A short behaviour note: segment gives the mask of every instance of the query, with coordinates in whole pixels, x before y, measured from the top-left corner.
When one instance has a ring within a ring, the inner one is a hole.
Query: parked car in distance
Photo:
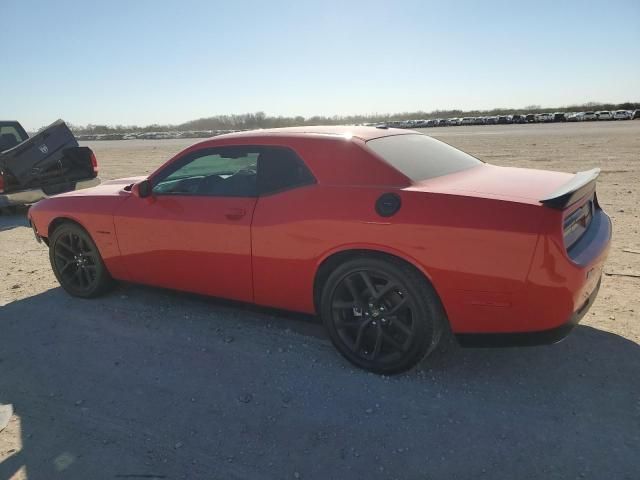
[[[550,113],[541,113],[536,115],[536,121],[540,123],[545,123],[552,122],[553,120],[553,115]]]
[[[509,115],[503,115],[497,117],[497,124],[509,124],[513,123],[512,117]]]
[[[630,120],[631,118],[631,112],[627,110],[618,110],[613,113],[613,119],[616,120]]]
[[[463,117],[460,121],[460,125],[473,125],[474,123],[474,118],[472,117]]]
[[[534,123],[538,120],[536,120],[536,115],[534,114],[526,114],[525,117],[526,123]]]
[[[597,117],[596,112],[590,111],[584,112],[582,119],[585,121],[593,121],[598,120],[598,115]]]
[[[573,112],[569,114],[566,116],[568,122],[578,122],[583,120],[583,115],[585,115],[581,112]]]
[[[613,118],[613,116],[611,112],[609,111],[597,111],[596,114],[598,120],[612,120]]]
[[[485,119],[484,123],[488,125],[495,124],[497,124],[498,118],[497,116],[486,116]]]
[[[632,120],[639,119],[640,119],[640,109],[637,109],[633,111],[632,116]]]
[[[567,120],[565,113],[561,112],[555,112],[553,115],[553,121],[556,122],[566,122]]]
[[[447,119],[450,126],[459,126],[461,121],[459,118],[454,118],[456,117]]]
[[[518,114],[514,114],[512,117],[513,124],[514,123],[519,124],[526,123],[526,116],[524,115]]]
[[[48,246],[52,269],[61,286],[72,296],[93,298],[107,291],[115,279],[319,315],[336,349],[356,366],[387,375],[409,369],[436,348],[449,331],[464,345],[519,345],[554,342],[564,337],[587,311],[596,297],[611,235],[611,222],[598,203],[596,192],[597,169],[574,174],[489,165],[442,142],[416,132],[386,128],[330,126],[260,130],[218,136],[186,148],[148,176],[111,180],[97,187],[47,198],[33,206],[28,215],[37,239]]]

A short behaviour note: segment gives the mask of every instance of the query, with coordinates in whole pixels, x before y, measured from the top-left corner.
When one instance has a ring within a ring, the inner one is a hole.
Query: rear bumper
[[[529,346],[546,345],[556,343],[564,339],[580,321],[588,311],[596,298],[601,284],[600,278],[595,288],[581,307],[577,310],[568,318],[566,322],[555,328],[540,331],[530,332],[504,333],[476,334],[459,334],[455,335],[457,341],[463,347],[484,348]]]
[[[41,188],[32,189],[26,190],[3,194],[0,194],[0,207],[30,204],[34,203],[48,196]],[[76,182],[74,190],[77,190],[92,187],[100,184],[99,176],[91,179]]]

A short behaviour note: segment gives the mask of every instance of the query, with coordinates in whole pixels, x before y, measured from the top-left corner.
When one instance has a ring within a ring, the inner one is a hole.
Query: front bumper
[[[40,188],[31,189],[4,194],[0,194],[0,208],[10,206],[32,204],[49,196]],[[71,191],[92,187],[100,184],[99,176],[91,179],[76,182],[75,187],[69,191]]]
[[[556,343],[566,338],[573,329],[581,320],[591,307],[597,296],[601,283],[600,277],[595,288],[581,307],[572,314],[566,322],[554,328],[542,331],[509,333],[469,334],[459,334],[455,335],[457,341],[463,347],[485,348],[504,347],[512,347],[546,345]]]

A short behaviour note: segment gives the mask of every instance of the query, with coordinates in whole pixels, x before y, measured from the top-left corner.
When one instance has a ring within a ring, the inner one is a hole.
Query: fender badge
[[[44,154],[48,153],[48,148],[46,144],[42,144],[42,145],[38,147],[40,151]]]

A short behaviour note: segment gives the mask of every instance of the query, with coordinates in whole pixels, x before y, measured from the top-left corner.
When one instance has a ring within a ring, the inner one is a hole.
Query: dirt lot
[[[638,478],[640,459],[640,279],[617,274],[640,274],[640,121],[440,128],[425,132],[494,164],[571,171],[601,167],[598,196],[614,221],[614,242],[601,291],[590,313],[566,341],[553,346],[522,349],[455,349],[407,374],[387,379],[350,368],[334,351],[315,319],[138,286],[123,285],[106,297],[91,301],[72,299],[60,290],[50,270],[46,249],[36,243],[22,213],[0,219],[0,404],[12,404],[16,412],[7,429],[0,433],[0,479],[202,478],[213,479],[302,478],[495,479]],[[99,160],[103,179],[149,172],[192,140],[91,142]]]

